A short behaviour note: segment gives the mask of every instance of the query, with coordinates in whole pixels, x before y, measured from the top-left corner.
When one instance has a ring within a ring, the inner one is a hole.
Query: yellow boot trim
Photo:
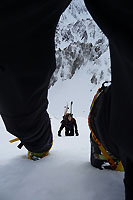
[[[31,160],[30,150],[29,152],[28,150],[28,159]]]
[[[116,169],[114,170],[124,172],[124,169],[121,161],[120,160],[119,164],[118,164]]]
[[[13,143],[20,140],[19,139],[19,138],[14,138],[16,139],[13,139],[8,142]]]

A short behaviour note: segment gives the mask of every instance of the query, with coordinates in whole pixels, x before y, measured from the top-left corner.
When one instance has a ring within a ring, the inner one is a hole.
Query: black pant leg
[[[133,89],[132,79],[133,73],[133,64],[132,66],[133,61],[132,50],[133,42],[132,37],[133,33],[133,29],[131,25],[133,16],[133,7],[130,0],[124,1],[116,0],[118,1],[112,0],[107,1],[105,0],[100,1],[92,0],[84,0],[89,11],[96,22],[101,29],[109,40],[110,53],[111,59],[111,76],[112,80],[111,95],[110,121],[109,136],[114,143],[123,150],[126,155],[130,157],[131,161],[133,158],[133,153],[132,142],[133,138],[132,131],[132,121],[133,105],[132,101],[133,97],[133,93],[131,92]]]
[[[106,0],[101,1],[91,0],[85,0],[86,5],[89,11],[94,19],[98,25],[106,35],[110,42],[110,49],[112,78],[111,99],[110,121],[110,125],[109,136],[114,144],[116,145],[119,150],[119,154],[124,165],[125,171],[125,186],[126,200],[131,200],[133,195],[132,190],[132,185],[133,175],[132,171],[133,165],[131,161],[133,158],[133,148],[132,143],[133,139],[132,128],[132,121],[133,105],[132,101],[133,97],[133,92],[132,94],[133,88],[132,80],[133,72],[133,61],[132,50],[133,42],[132,38],[133,32],[133,27],[131,26],[133,17],[133,7],[130,0],[125,1],[115,0],[106,1]],[[125,161],[128,156],[130,161],[126,162]]]
[[[133,162],[131,160],[127,159],[126,161],[125,172],[124,185],[125,183],[125,200],[132,200],[133,196],[133,188],[132,190],[133,182]]]
[[[70,134],[68,135],[73,136],[74,136],[74,129],[72,129],[74,128],[70,129]]]
[[[3,8],[0,15],[0,24],[1,28],[0,35],[0,111],[6,127],[9,132],[18,137],[29,151],[36,152],[43,152],[48,148],[52,141],[52,135],[50,121],[48,114],[46,111],[48,103],[47,99],[47,95],[49,82],[56,65],[55,58],[55,46],[54,41],[56,25],[62,13],[71,1],[67,0],[62,1],[60,0],[40,1],[42,0],[34,1],[27,1],[19,1],[19,5],[13,1],[9,5],[3,2],[0,2],[0,6]]]
[[[69,129],[67,128],[65,128],[65,136],[69,136]]]

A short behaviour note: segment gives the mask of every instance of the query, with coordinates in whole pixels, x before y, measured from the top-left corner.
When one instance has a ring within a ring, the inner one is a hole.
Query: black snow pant
[[[71,129],[65,128],[65,136],[74,136],[74,129],[73,128]]]
[[[110,1],[103,0],[99,1],[93,0],[84,0],[89,11],[92,16],[98,25],[102,30],[109,40],[110,48],[111,63],[112,77],[111,98],[110,119],[110,125],[108,137],[109,141],[112,141],[117,147],[123,163],[125,170],[125,184],[126,200],[132,200],[133,196],[133,192],[132,188],[133,182],[133,144],[132,146],[133,138],[132,122],[133,106],[133,82],[132,84],[133,76],[133,58],[132,54],[133,42],[133,27],[132,23],[133,15],[133,7],[130,0],[108,0]]]
[[[71,1],[69,0],[47,0],[43,1],[41,0],[35,1],[25,0],[15,1],[17,0],[9,1],[4,1],[0,2],[0,75],[0,113],[5,124],[7,131],[8,131],[19,138],[24,146],[30,151],[35,152],[41,152],[46,151],[50,148],[52,141],[52,134],[49,116],[46,110],[48,105],[47,96],[49,82],[56,65],[55,62],[55,46],[54,41],[56,25],[62,13]]]

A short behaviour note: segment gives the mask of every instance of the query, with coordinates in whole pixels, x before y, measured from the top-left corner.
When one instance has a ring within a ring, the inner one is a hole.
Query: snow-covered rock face
[[[97,84],[104,76],[104,70],[101,66],[99,70],[99,65],[103,64],[107,66],[109,73],[110,71],[110,64],[108,44],[108,40],[96,24],[88,12],[82,0],[73,0],[72,2],[66,10],[62,15],[58,24],[56,31],[55,39],[56,51],[56,59],[57,67],[51,79],[50,85],[54,85],[55,82],[59,79],[65,80],[67,79],[71,79],[77,69],[79,69],[87,64],[87,62],[92,62],[94,67],[90,69],[88,64],[88,68],[93,77],[90,79],[91,83]],[[102,56],[106,51],[106,57]],[[99,75],[98,77],[97,71]]]

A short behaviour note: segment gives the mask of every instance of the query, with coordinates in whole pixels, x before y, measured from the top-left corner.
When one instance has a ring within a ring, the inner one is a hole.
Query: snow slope
[[[11,144],[7,142],[13,137],[6,133],[2,122],[0,120],[0,137],[1,143],[0,150],[1,154],[0,159],[0,200],[45,200],[88,200],[124,200],[124,187],[122,181],[123,177],[123,173],[119,172],[112,171],[106,170],[101,171],[92,167],[89,162],[89,154],[90,150],[89,139],[89,131],[87,125],[87,119],[78,116],[77,120],[80,132],[80,136],[71,138],[62,136],[60,139],[56,134],[59,126],[60,120],[53,118],[51,120],[53,129],[55,134],[54,137],[54,145],[49,155],[43,159],[39,161],[31,161],[26,158],[27,153],[25,149],[20,150],[16,148],[17,143]]]
[[[124,196],[123,173],[114,171],[106,170],[101,171],[92,167],[89,161],[90,154],[89,131],[87,119],[90,105],[93,96],[99,85],[91,84],[89,80],[90,73],[87,65],[76,72],[75,76],[71,80],[67,80],[62,82],[58,81],[55,86],[50,88],[49,93],[49,110],[54,138],[54,145],[49,155],[41,160],[35,162],[27,159],[27,150],[23,147],[21,151],[16,147],[18,142],[11,144],[8,141],[14,137],[6,132],[5,128],[1,119],[0,120],[0,142],[1,140],[0,150],[0,200],[67,200],[124,200]],[[64,110],[64,105],[68,102],[69,104],[72,99],[74,101],[73,108],[74,117],[76,117],[80,136],[78,137],[64,137],[63,131],[61,138],[57,137],[57,131],[58,131]],[[109,79],[108,74],[103,80]],[[101,67],[104,67],[103,63]]]
[[[73,101],[73,112],[75,117],[80,116],[87,118],[91,102],[92,102],[93,97],[97,90],[102,84],[105,81],[110,81],[111,79],[110,73],[108,70],[108,66],[110,62],[110,61],[108,57],[109,52],[107,50],[101,57],[100,59],[97,59],[97,62],[91,62],[89,61],[83,66],[78,70],[77,68],[75,75],[70,79],[63,81],[60,79],[56,82],[54,86],[50,88],[49,93],[49,105],[48,110],[51,115],[57,118],[61,117],[64,113],[64,106],[68,103],[70,107],[70,102]],[[97,84],[93,83],[91,83],[92,75],[92,74],[96,74],[97,78]],[[103,77],[101,77],[101,70],[105,71]]]

